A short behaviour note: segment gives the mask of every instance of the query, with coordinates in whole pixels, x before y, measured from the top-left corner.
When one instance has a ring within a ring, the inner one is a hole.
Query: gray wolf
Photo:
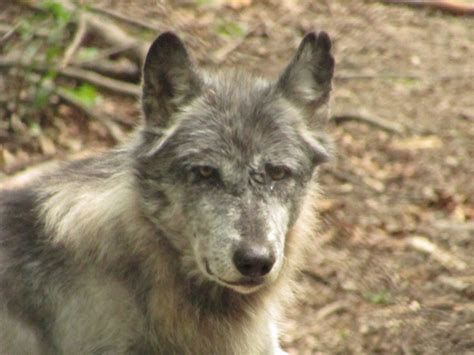
[[[284,304],[291,294],[293,279],[316,222],[313,206],[318,190],[317,166],[328,158],[328,148],[320,127],[325,118],[334,67],[330,40],[326,32],[312,33],[305,36],[292,60],[276,80],[270,81],[236,70],[205,72],[196,68],[183,43],[175,34],[168,32],[160,35],[151,46],[144,65],[142,104],[145,122],[126,145],[96,157],[71,162],[26,187],[0,193],[0,351],[5,354],[274,354],[283,352],[278,343],[277,323]]]

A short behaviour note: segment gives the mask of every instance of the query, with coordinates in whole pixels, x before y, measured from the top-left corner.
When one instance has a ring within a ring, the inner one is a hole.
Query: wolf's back
[[[45,288],[51,279],[58,276],[57,269],[64,259],[59,253],[49,249],[43,238],[41,223],[37,215],[38,195],[33,188],[24,188],[19,190],[5,191],[0,191],[0,346],[2,354],[39,353],[41,348],[46,353],[46,345],[41,343],[39,324],[47,330],[50,310],[46,303]]]

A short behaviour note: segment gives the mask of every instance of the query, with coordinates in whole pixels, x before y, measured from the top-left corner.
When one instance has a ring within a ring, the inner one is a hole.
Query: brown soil
[[[336,158],[322,170],[321,178],[326,194],[320,205],[323,224],[309,263],[300,277],[302,291],[297,307],[289,309],[283,340],[284,349],[293,354],[474,354],[474,117],[474,21],[472,17],[456,17],[431,10],[383,4],[375,1],[335,0],[288,0],[176,1],[172,4],[145,0],[130,2],[101,0],[88,3],[109,7],[164,30],[171,29],[180,33],[201,65],[240,65],[267,75],[276,75],[289,58],[305,32],[323,29],[333,37],[337,71],[332,107],[335,114],[355,113],[386,120],[404,127],[404,134],[383,131],[376,127],[355,121],[336,125],[330,122],[328,129],[335,142]],[[49,134],[64,133],[63,140],[73,139],[77,144],[58,144],[51,156],[59,156],[88,148],[113,144],[105,129],[96,122],[83,125],[84,117],[65,108],[55,116],[71,124],[70,132],[52,127]],[[20,141],[0,126],[2,145],[13,157],[20,148],[28,156],[45,157],[44,150]],[[134,102],[104,97],[111,110],[138,120],[138,111]],[[224,36],[218,26],[230,23],[239,25],[250,33],[244,37]],[[7,7],[0,19],[15,22],[22,13],[13,6]],[[11,85],[0,77],[0,89],[8,91]],[[5,164],[2,172],[10,173]]]

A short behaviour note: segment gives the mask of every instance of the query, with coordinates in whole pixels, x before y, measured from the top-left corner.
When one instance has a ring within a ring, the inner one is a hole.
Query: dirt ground
[[[155,27],[158,31],[171,29],[180,33],[201,65],[240,65],[265,75],[276,75],[290,57],[305,31],[326,30],[333,39],[337,67],[332,104],[333,117],[357,116],[356,120],[339,122],[334,118],[327,126],[335,144],[335,159],[321,170],[321,180],[326,194],[319,204],[322,224],[308,264],[299,279],[302,290],[297,306],[288,310],[288,320],[284,324],[283,346],[290,354],[474,354],[474,18],[456,16],[431,10],[384,4],[377,1],[323,0],[283,0],[178,1],[166,2],[143,0],[131,2],[98,0],[85,3],[110,8]],[[63,105],[43,112],[39,125],[48,135],[46,140],[25,141],[7,123],[14,117],[21,122],[23,116],[0,100],[0,140],[3,157],[0,162],[3,179],[39,161],[61,158],[115,144],[106,127]],[[118,113],[137,123],[139,115],[135,100],[103,93],[103,107],[111,114]],[[0,6],[0,23],[17,23],[25,13],[23,8],[11,4]],[[2,72],[0,90],[7,93],[17,86]],[[382,127],[360,121],[361,116],[385,123]],[[149,41],[154,33],[135,32]]]

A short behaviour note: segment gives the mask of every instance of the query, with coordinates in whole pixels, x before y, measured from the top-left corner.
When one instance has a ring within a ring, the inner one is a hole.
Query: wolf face
[[[182,42],[172,32],[160,35],[151,46],[144,66],[142,103],[147,126],[140,132],[141,142],[134,152],[137,162],[135,169],[143,206],[146,215],[182,257],[183,272],[198,282],[213,282],[241,293],[253,292],[277,279],[285,263],[286,236],[298,217],[299,209],[309,183],[314,177],[315,167],[327,159],[328,153],[315,128],[325,119],[321,112],[328,100],[335,63],[330,53],[330,41],[326,33],[312,34],[304,38],[294,58],[274,83],[238,71],[210,73],[199,72],[194,66]]]

